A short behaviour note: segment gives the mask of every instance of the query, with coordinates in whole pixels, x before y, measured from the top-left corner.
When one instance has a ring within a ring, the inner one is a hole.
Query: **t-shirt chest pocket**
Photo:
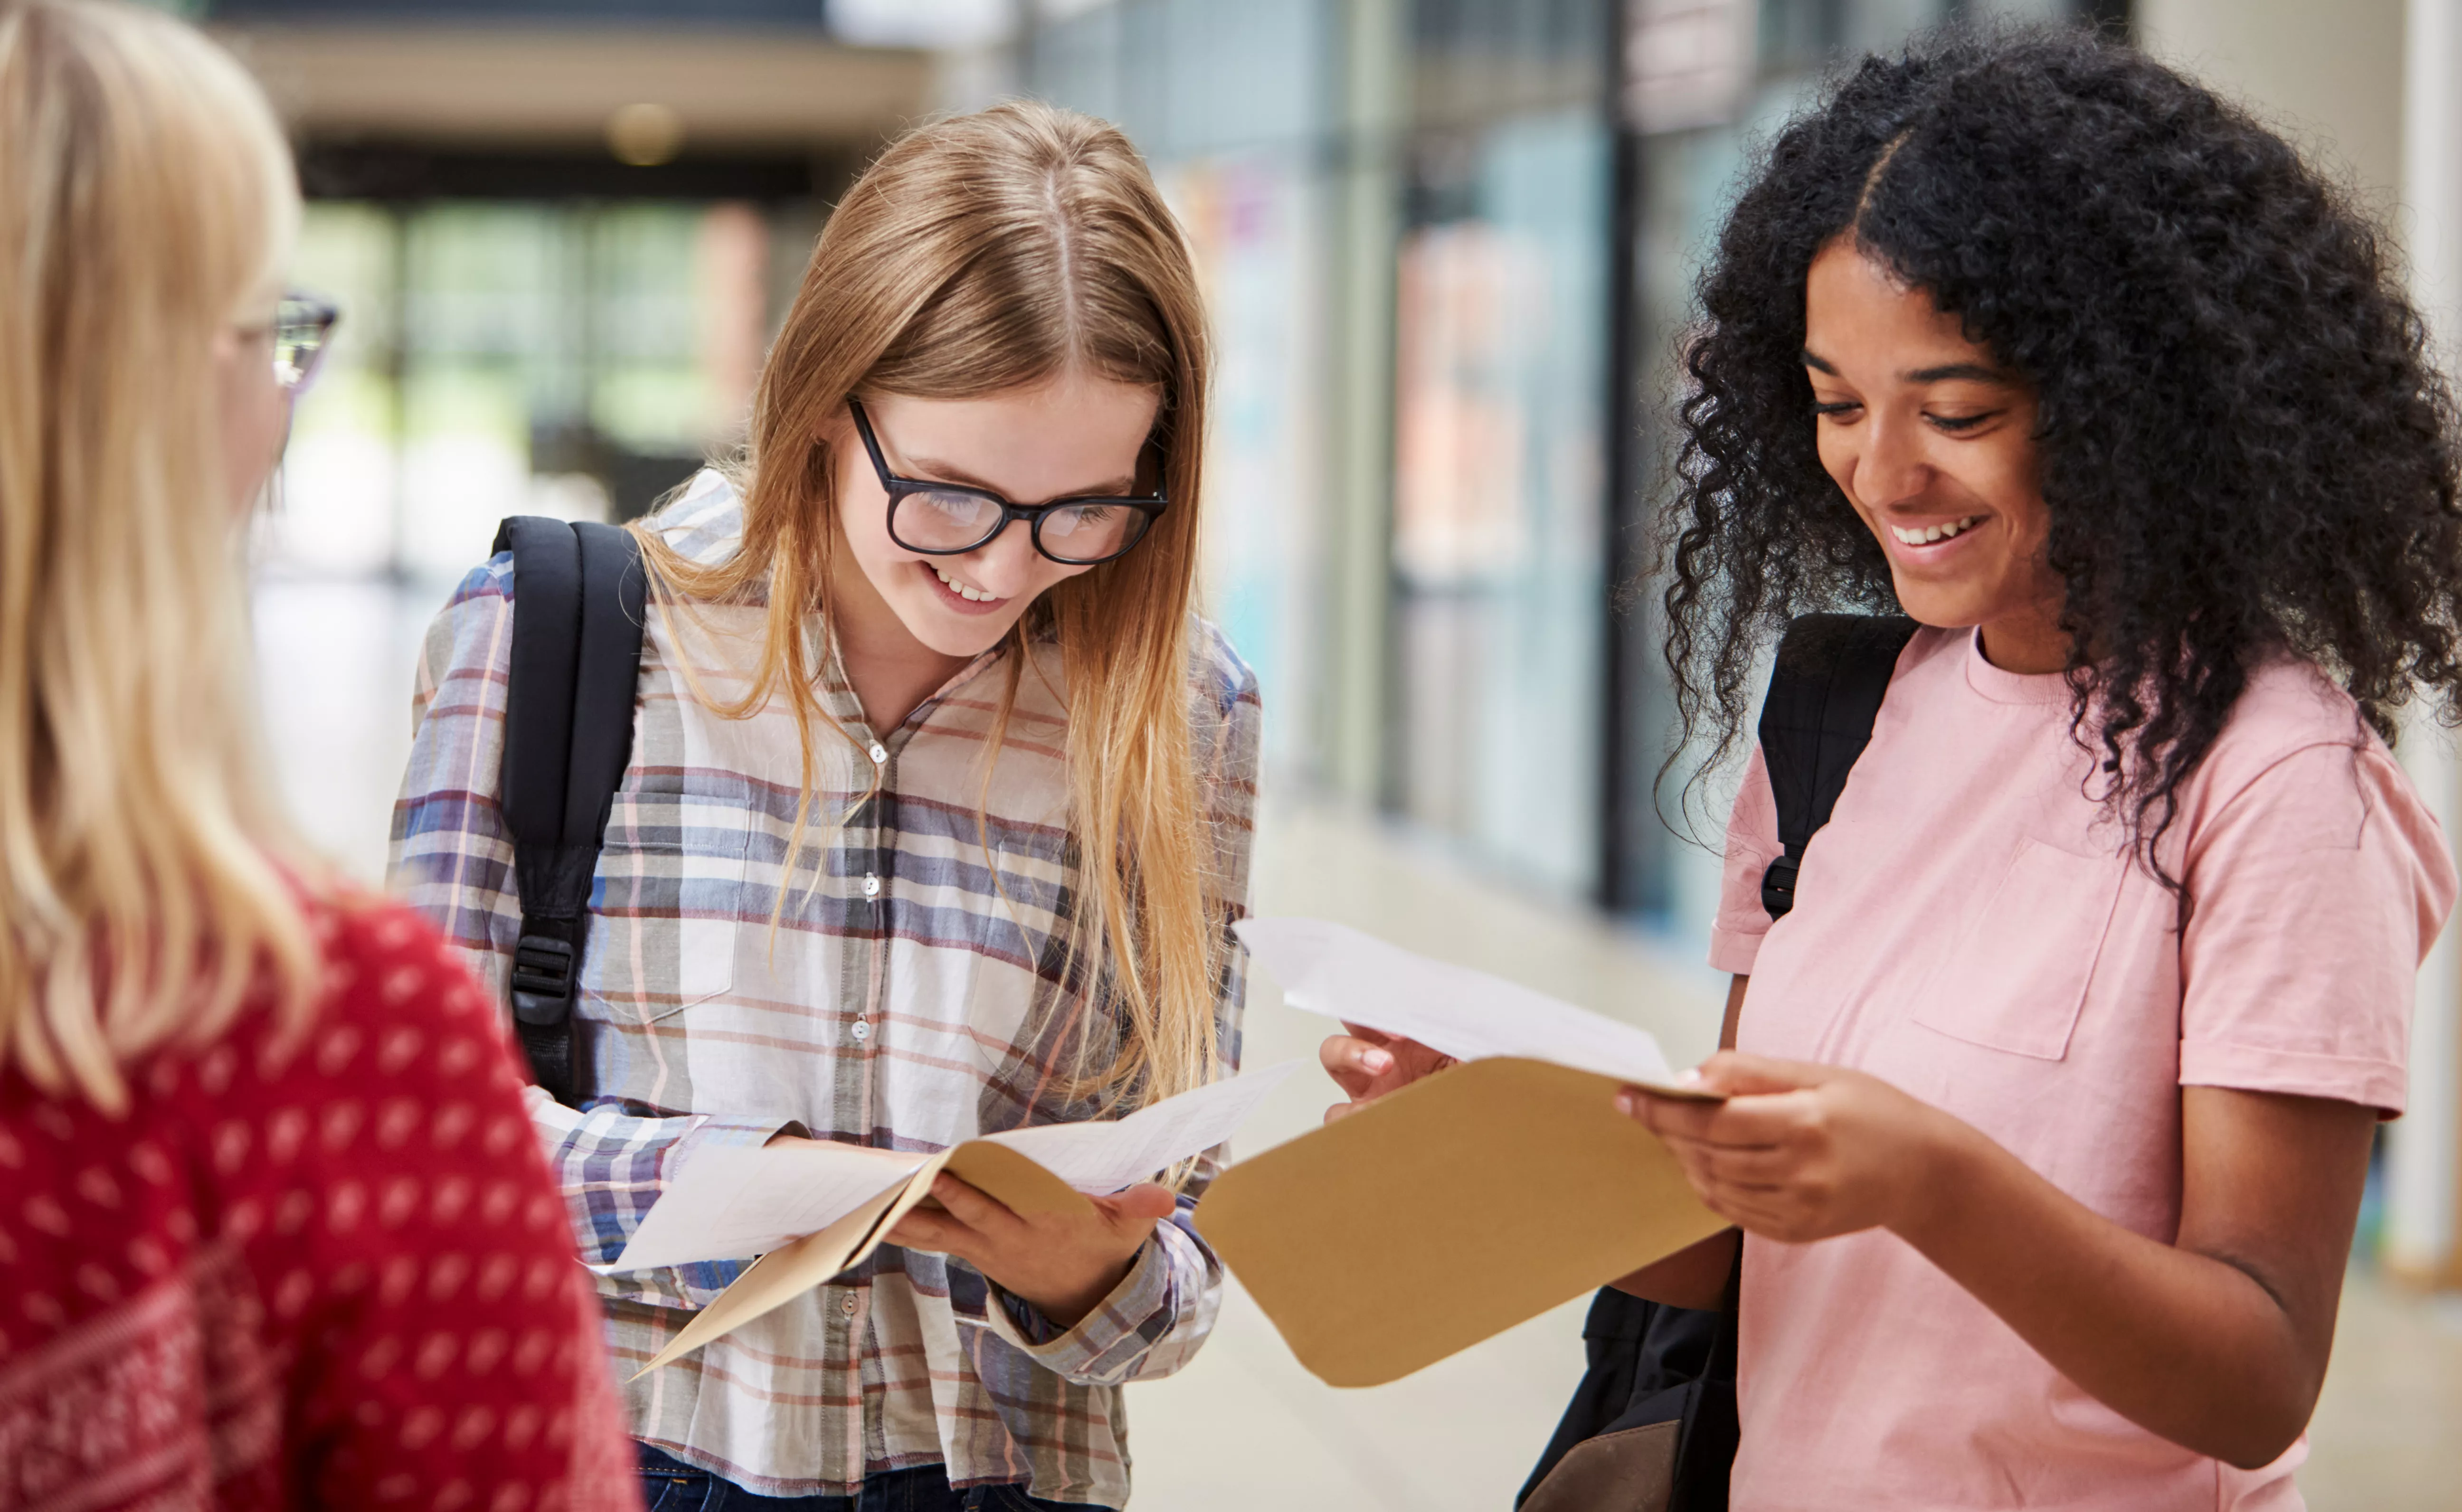
[[[2065,1058],[2129,863],[2126,855],[2081,855],[2027,838],[1998,885],[1969,921],[1910,1015],[1915,1024],[1961,1041],[2048,1061]]]
[[[744,913],[751,820],[748,784],[636,771],[613,801],[599,858],[597,897],[583,983],[585,994],[619,1020],[652,1022],[725,993],[733,985],[740,921]]]

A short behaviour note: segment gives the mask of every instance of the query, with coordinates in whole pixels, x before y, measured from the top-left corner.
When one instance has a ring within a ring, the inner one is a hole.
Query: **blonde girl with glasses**
[[[578,986],[580,1110],[529,1094],[589,1259],[611,1263],[675,1171],[703,1149],[800,1138],[916,1151],[1018,1126],[1114,1116],[1228,1073],[1236,1059],[1243,975],[1229,927],[1243,910],[1259,718],[1252,675],[1193,611],[1208,349],[1183,239],[1131,146],[1108,125],[1023,103],[932,124],[891,146],[835,208],[766,367],[742,464],[702,474],[637,529],[652,584],[631,758],[605,829]],[[832,1508],[1123,1505],[1130,1490],[1120,1384],[1177,1369],[1210,1328],[1220,1269],[1187,1220],[1210,1163],[1179,1181],[1131,1188],[1081,1221],[1026,1220],[950,1178],[865,1266],[626,1389],[653,1503]],[[397,880],[503,996],[521,919],[497,795],[517,579],[507,556],[474,572],[430,634],[420,675],[418,739],[396,825]],[[647,1361],[738,1273],[733,1264],[606,1275],[600,1285],[619,1369]]]
[[[0,0],[0,1509],[638,1506],[590,1292],[522,1108],[520,1079],[491,1008],[432,931],[403,909],[353,894],[297,850],[261,782],[239,545],[333,312],[279,293],[300,211],[287,147],[264,98],[234,62],[188,27],[154,11],[80,0]]]

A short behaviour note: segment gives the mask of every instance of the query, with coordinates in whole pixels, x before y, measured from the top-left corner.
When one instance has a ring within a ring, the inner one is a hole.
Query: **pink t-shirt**
[[[2190,784],[2162,854],[2191,883],[2197,906],[2182,934],[2171,896],[2131,861],[2081,787],[2091,767],[2070,737],[2064,682],[1993,668],[1969,632],[1922,631],[1904,651],[1865,755],[1802,865],[1796,908],[1774,926],[1758,899],[1764,864],[1781,851],[1769,785],[1757,750],[1733,813],[1712,964],[1753,979],[1739,1038],[1745,1051],[1861,1069],[1970,1122],[2093,1210],[2151,1238],[2175,1236],[2181,1202],[2180,1086],[2206,1085],[2331,1097],[2400,1112],[2415,969],[2453,903],[2457,880],[2440,829],[2344,694],[2302,663],[2258,672]],[[1739,1383],[1742,1440],[1732,1485],[1737,1509],[2278,1509],[2301,1506],[2291,1478],[2305,1440],[2269,1468],[2244,1473],[2134,1426],[2072,1385],[1978,1302],[1891,1233],[1872,1231],[1802,1246],[1752,1240],[1744,1248]]]

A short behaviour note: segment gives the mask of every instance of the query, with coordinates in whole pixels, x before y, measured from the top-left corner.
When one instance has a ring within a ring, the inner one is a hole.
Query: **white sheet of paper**
[[[609,1274],[711,1260],[751,1258],[826,1227],[922,1166],[928,1156],[835,1143],[711,1149],[688,1162],[670,1181],[615,1262],[592,1268]],[[1098,1196],[1117,1191],[1227,1140],[1262,1099],[1303,1063],[1294,1061],[1221,1081],[1157,1103],[1117,1121],[1037,1126],[985,1136],[1018,1151],[1080,1191]]]
[[[1674,1075],[1653,1035],[1497,977],[1425,958],[1343,925],[1311,918],[1251,918],[1236,923],[1235,930],[1294,1007],[1410,1038],[1458,1060],[1506,1055],[1537,1059],[1652,1086],[1672,1085]]]
[[[830,1143],[717,1148],[692,1158],[669,1182],[615,1262],[600,1271],[620,1272],[722,1259],[748,1259],[825,1227],[911,1174],[928,1158],[927,1154]]]
[[[1211,1084],[1153,1105],[1117,1121],[1036,1126],[985,1136],[1026,1156],[1079,1191],[1097,1196],[1116,1192],[1227,1140],[1264,1097],[1305,1063],[1295,1060]]]

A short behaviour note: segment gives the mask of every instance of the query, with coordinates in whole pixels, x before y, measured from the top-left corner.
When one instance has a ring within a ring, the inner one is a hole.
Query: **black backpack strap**
[[[1605,1431],[1608,1424],[1626,1415],[1639,1392],[1645,1370],[1645,1337],[1660,1309],[1658,1305],[1608,1286],[1597,1290],[1585,1322],[1586,1372],[1540,1459],[1515,1497],[1514,1507],[1521,1507],[1575,1447]]]
[[[500,807],[515,853],[515,874],[523,918],[510,981],[513,1020],[536,1082],[561,1103],[576,1104],[579,1091],[572,1010],[596,862],[614,795],[630,759],[646,595],[637,542],[620,528],[541,517],[513,517],[502,523],[494,550],[512,552],[515,604]]]
[[[1715,1327],[1681,1421],[1670,1512],[1721,1512],[1728,1507],[1732,1467],[1740,1440],[1738,1391],[1739,1342],[1739,1301],[1742,1251],[1740,1234],[1737,1254],[1731,1265],[1723,1305],[1715,1312]]]
[[[1596,1295],[1585,1328],[1588,1368],[1537,1468],[1515,1500],[1518,1508],[1578,1445],[1601,1435],[1672,1420],[1680,1423],[1670,1512],[1721,1512],[1728,1504],[1729,1475],[1739,1439],[1736,1388],[1741,1250],[1739,1246],[1722,1308],[1695,1310],[1664,1306],[1603,1287]],[[1867,745],[1900,654],[1917,627],[1903,617],[1818,615],[1795,618],[1782,642],[1758,730],[1777,806],[1784,853],[1765,873],[1761,899],[1774,919],[1792,907],[1796,874],[1809,840],[1828,821],[1854,764]]]
[[[1784,916],[1792,907],[1798,872],[1810,837],[1827,823],[1853,767],[1867,745],[1899,656],[1918,626],[1907,617],[1823,614],[1799,616],[1791,622],[1778,651],[1771,682],[1759,722],[1759,738],[1777,807],[1783,854],[1770,862],[1762,879],[1761,899],[1772,919]]]

